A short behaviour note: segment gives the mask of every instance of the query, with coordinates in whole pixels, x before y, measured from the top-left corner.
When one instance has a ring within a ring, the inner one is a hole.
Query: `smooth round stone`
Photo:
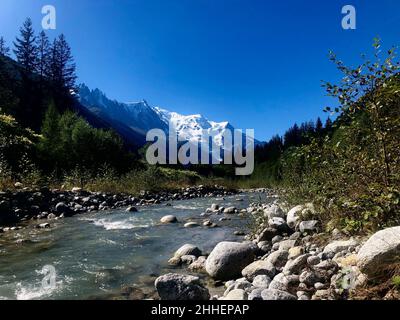
[[[192,228],[200,226],[198,223],[194,222],[187,222],[189,223],[185,223],[184,226],[186,228]]]
[[[176,223],[178,221],[176,217],[173,215],[169,215],[162,217],[160,220],[161,223]]]

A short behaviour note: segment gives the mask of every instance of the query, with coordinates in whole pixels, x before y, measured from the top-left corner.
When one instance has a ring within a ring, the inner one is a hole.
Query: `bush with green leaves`
[[[395,49],[390,49],[382,59],[379,41],[374,41],[374,61],[364,58],[364,62],[355,68],[348,67],[331,52],[331,59],[344,75],[339,84],[324,83],[328,94],[338,99],[339,105],[335,108],[326,108],[327,112],[335,112],[338,116],[334,124],[334,130],[322,139],[312,139],[308,144],[288,150],[283,159],[283,177],[293,202],[306,199],[319,205],[320,216],[329,229],[338,226],[352,232],[371,231],[387,226],[399,224],[400,220],[400,160],[400,92],[399,63],[395,61]]]

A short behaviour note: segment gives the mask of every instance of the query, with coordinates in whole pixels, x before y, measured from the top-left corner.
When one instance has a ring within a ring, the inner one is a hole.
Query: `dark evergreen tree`
[[[328,117],[325,124],[325,132],[328,133],[332,131],[332,124],[333,124],[331,119]]]
[[[0,37],[0,56],[8,56],[10,50],[9,47],[6,46],[6,43],[3,37]]]
[[[37,58],[36,71],[40,76],[42,82],[43,78],[49,74],[49,66],[50,60],[49,62],[50,54],[50,45],[49,40],[45,32],[43,31],[42,31],[37,38],[36,44],[37,48]]]
[[[20,30],[20,38],[17,37],[14,43],[15,48],[14,51],[18,62],[24,67],[28,74],[29,74],[35,70],[37,54],[36,39],[33,28],[31,19],[27,18],[23,25],[23,26]]]
[[[75,70],[76,68],[69,44],[67,42],[63,34],[54,40],[50,53],[50,76],[56,88],[63,91],[68,93],[75,88],[75,83],[76,77]]]
[[[318,117],[315,125],[315,132],[317,137],[321,137],[323,134],[323,124],[320,118],[321,117]]]

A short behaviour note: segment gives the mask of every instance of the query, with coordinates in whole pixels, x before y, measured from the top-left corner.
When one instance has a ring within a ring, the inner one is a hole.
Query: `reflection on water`
[[[143,292],[152,292],[154,280],[158,275],[167,272],[185,272],[168,266],[167,261],[178,247],[186,243],[196,244],[205,252],[211,251],[215,244],[223,240],[238,240],[242,238],[233,235],[234,230],[242,230],[246,225],[246,217],[230,215],[230,221],[218,221],[224,215],[212,215],[204,218],[199,215],[217,199],[209,198],[201,198],[189,200],[172,202],[172,207],[163,204],[139,208],[139,212],[128,213],[122,210],[86,214],[67,219],[51,222],[51,229],[39,230],[32,227],[26,228],[13,233],[9,232],[0,236],[0,299],[105,299],[130,297],[143,298]],[[228,197],[223,201],[218,201],[218,205],[246,208],[249,202],[258,201],[260,196],[243,194],[239,196]],[[41,269],[46,265],[53,265],[56,270],[56,286],[52,288],[42,288],[43,275]],[[195,228],[183,228],[185,221],[201,221],[206,218],[218,224],[218,228],[199,227]],[[165,225],[158,223],[161,217],[169,214],[176,215],[180,223]],[[242,197],[245,201],[237,201],[238,197]]]

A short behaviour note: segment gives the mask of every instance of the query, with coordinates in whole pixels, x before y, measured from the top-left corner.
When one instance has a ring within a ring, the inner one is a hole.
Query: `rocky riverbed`
[[[111,194],[85,191],[80,188],[74,188],[70,191],[60,190],[51,190],[45,187],[38,190],[29,190],[25,189],[13,191],[0,192],[0,233],[12,229],[14,230],[18,228],[17,224],[23,222],[30,220],[43,221],[37,226],[45,228],[49,226],[43,220],[60,219],[88,212],[103,211],[126,207],[127,211],[136,211],[138,207],[146,205],[157,204],[168,201],[191,199],[205,197],[214,197],[231,195],[238,192],[234,190],[227,190],[219,186],[197,186],[193,187],[185,188],[171,192],[167,191],[154,193],[150,192],[143,192],[137,197],[124,194]]]
[[[201,244],[186,244],[179,248],[169,262],[176,265],[186,265],[190,275],[170,273],[163,275],[156,279],[155,284],[159,297],[168,300],[323,300],[350,299],[354,290],[365,287],[369,280],[378,279],[387,268],[400,263],[400,227],[387,228],[376,233],[370,237],[349,237],[335,229],[331,234],[321,233],[319,220],[306,220],[307,216],[317,216],[313,205],[309,203],[291,208],[286,207],[277,200],[272,203],[253,203],[245,210],[240,210],[241,214],[252,215],[259,224],[259,230],[254,234],[245,236],[245,241],[223,241],[217,244],[208,256],[202,254]],[[219,295],[212,295],[193,272],[206,275],[214,280],[214,284],[224,286],[224,292]],[[226,212],[226,208],[221,210],[218,204],[213,204],[206,212],[211,215]],[[382,299],[400,299],[399,294],[390,290]],[[236,208],[229,208],[230,214],[238,214]]]
[[[310,220],[318,216],[313,205],[308,203],[289,208],[269,189],[230,191],[221,188],[200,186],[181,190],[175,193],[143,194],[138,199],[128,196],[86,192],[77,188],[70,191],[48,190],[1,193],[0,205],[10,225],[0,228],[0,257],[5,263],[0,264],[0,298],[37,299],[150,299],[187,300],[295,300],[350,299],[355,289],[364,287],[371,279],[378,279],[390,266],[399,264],[400,248],[400,227],[384,229],[369,237],[351,237],[335,229],[330,233],[323,233],[319,220]],[[50,264],[57,268],[57,288],[48,292],[41,289],[41,267]],[[399,298],[392,290],[380,298]]]

